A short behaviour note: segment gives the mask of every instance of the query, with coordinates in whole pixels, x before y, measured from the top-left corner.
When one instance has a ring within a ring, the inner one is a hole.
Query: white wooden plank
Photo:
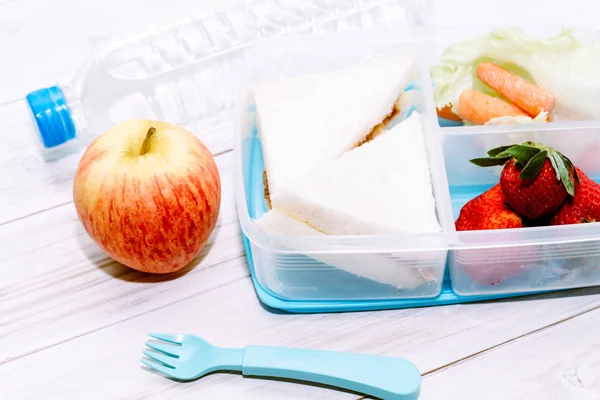
[[[151,312],[142,317],[127,321],[73,341],[62,344],[0,366],[0,399],[33,399],[44,393],[45,398],[55,398],[67,392],[73,398],[100,399],[114,398],[129,399],[146,397],[164,398],[176,394],[181,394],[187,386],[178,384],[145,370],[139,362],[148,331],[173,331],[200,332],[209,340],[216,344],[235,346],[244,346],[249,338],[264,343],[284,342],[290,345],[301,337],[293,332],[308,334],[311,330],[310,325],[304,324],[302,316],[279,316],[267,313],[262,310],[253,294],[250,282],[246,279],[223,288],[196,296],[194,300]],[[278,388],[291,393],[290,384],[243,379],[235,375],[215,375],[191,384],[206,387],[207,393],[218,393],[241,394],[254,393],[253,397],[271,391],[270,398],[275,398],[282,393]],[[27,370],[36,376],[36,385],[27,384],[24,379]],[[293,399],[308,398],[302,387],[293,385],[299,394]],[[316,398],[322,391],[308,388],[309,398]],[[332,392],[329,398],[357,398]],[[272,335],[262,336],[255,321],[266,331],[270,331]],[[78,379],[66,379],[71,370]],[[310,320],[319,321],[323,317],[311,315]],[[321,331],[322,325],[315,327],[315,332]],[[285,321],[286,328],[282,330],[280,324]],[[200,398],[210,398],[200,394]]]
[[[176,279],[142,274],[111,261],[95,244],[83,229],[71,204],[12,223],[0,226],[0,243],[2,248],[0,263],[0,363],[36,350],[172,303],[247,276],[247,271],[232,190],[232,153],[218,157],[223,189],[219,223],[208,244],[195,261],[195,267]]]
[[[600,329],[600,309],[595,309],[557,325],[549,327],[526,337],[489,351],[426,377],[423,383],[423,400],[432,399],[490,399],[573,400],[598,399],[600,395],[600,337],[597,333]]]
[[[256,327],[255,339],[249,338],[249,342],[254,343],[317,348],[404,357],[416,363],[424,374],[454,361],[462,359],[532,330],[534,325],[546,326],[550,321],[539,317],[557,307],[565,307],[565,298],[549,298],[541,295],[528,301],[502,302],[474,305],[455,306],[417,310],[402,310],[373,313],[365,313],[322,316],[296,316],[303,321],[304,330],[296,320],[291,327],[284,326],[291,321],[282,319],[281,325],[273,329]],[[184,396],[184,398],[203,397],[210,392],[201,382],[190,385],[173,385],[149,397],[153,399]],[[256,383],[257,387],[247,394],[245,398],[262,398],[274,391],[280,394],[280,398],[285,398],[287,387]],[[588,310],[598,306],[589,304],[584,307],[579,306],[566,310],[564,315],[572,315],[582,309]],[[219,380],[220,385],[226,387],[228,382]],[[594,291],[596,300],[600,291]],[[461,398],[480,398],[467,396]]]
[[[249,344],[261,344],[349,351],[405,357],[411,360],[425,373],[505,342],[519,336],[598,306],[600,294],[597,290],[578,290],[579,296],[537,296],[528,300],[380,312],[301,315],[269,313],[261,307],[247,278],[121,322],[0,365],[0,381],[6,382],[5,393],[10,400],[18,394],[20,399],[37,398],[43,393],[50,397],[66,392],[77,394],[88,392],[94,398],[169,398],[182,395],[199,398],[208,398],[218,390],[236,394],[243,393],[243,398],[281,398],[290,391],[297,390],[299,398],[319,398],[321,391],[280,382],[248,380],[238,376],[219,375],[185,384],[170,381],[142,370],[137,364],[148,332],[184,332],[198,334],[217,345],[239,347]],[[23,340],[41,340],[31,332],[38,327],[24,330]],[[15,337],[6,347],[22,347],[23,343]],[[34,387],[28,383],[31,375],[39,376],[39,381]],[[323,395],[344,398],[344,393],[328,392]],[[63,379],[68,375],[77,373],[78,380]],[[184,288],[183,280],[179,280],[179,289]],[[71,327],[76,328],[76,321],[71,319]],[[106,292],[95,297],[109,296]]]
[[[0,135],[5,154],[0,160],[0,224],[9,221],[20,218],[31,213],[46,209],[72,201],[72,181],[80,155],[76,155],[55,163],[45,163],[37,147],[36,138],[25,103],[21,102],[14,102],[0,108],[0,121],[2,128]]]

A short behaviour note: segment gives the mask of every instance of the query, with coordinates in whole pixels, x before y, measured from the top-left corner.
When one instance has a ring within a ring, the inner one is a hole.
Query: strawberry
[[[472,230],[483,230],[524,227],[522,218],[518,215],[505,204],[505,198],[499,184],[466,203],[462,208],[458,219],[455,224],[457,231]]]
[[[582,171],[577,168],[577,172],[580,177],[580,182],[577,186],[575,195],[567,200],[553,217],[550,222],[551,225],[560,225],[593,222],[600,222],[600,185],[592,180]]]
[[[489,151],[487,158],[478,158],[470,161],[476,165],[486,167],[504,165],[500,180],[500,184],[508,205],[519,214],[529,219],[534,220],[552,215],[562,206],[569,196],[575,196],[575,182],[579,183],[579,177],[571,161],[562,154],[552,148],[531,142],[526,143],[500,147]]]
[[[470,277],[472,281],[482,284],[489,285],[497,285],[510,278],[523,273],[532,268],[532,260],[539,256],[538,249],[534,246],[527,246],[509,248],[494,248],[476,249],[456,250],[455,264]],[[463,281],[459,279],[457,282]]]
[[[531,219],[538,219],[542,217],[551,215],[559,209],[567,198],[569,194],[560,180],[559,180],[550,160],[547,158],[543,163],[540,171],[534,178],[525,180],[520,178],[523,167],[514,159],[510,160],[505,166],[501,174],[500,183],[507,202],[518,213]]]
[[[481,230],[515,228],[519,228],[524,226],[522,218],[506,205],[504,196],[499,183],[487,191],[471,200],[464,205],[455,224],[457,231],[472,230]],[[460,250],[456,252],[455,262],[473,281],[489,285],[495,285],[514,275],[521,273],[524,268],[523,263],[519,262],[522,249],[517,250],[505,249],[476,249]]]

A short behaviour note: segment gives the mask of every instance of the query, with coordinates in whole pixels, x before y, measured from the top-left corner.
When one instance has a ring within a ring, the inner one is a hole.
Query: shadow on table
[[[521,296],[499,299],[486,300],[472,303],[465,303],[465,305],[469,304],[496,303],[505,303],[520,302],[542,300],[557,298],[578,297],[592,295],[600,295],[600,286],[593,286],[591,287],[577,288],[560,290],[552,292],[548,292],[535,294],[529,294]]]
[[[219,230],[220,226],[217,224],[209,239],[198,255],[187,265],[178,271],[168,274],[150,274],[134,270],[110,258],[91,238],[85,231],[81,225],[77,227],[75,233],[81,248],[90,262],[103,272],[115,278],[130,282],[149,283],[153,283],[173,280],[185,275],[196,268],[206,257],[209,253],[213,245]]]
[[[244,379],[253,379],[265,381],[290,383],[294,384],[298,384],[331,390],[342,393],[345,393],[357,396],[358,400],[367,399],[378,399],[374,397],[365,397],[361,393],[348,390],[329,385],[294,379],[288,379],[272,377],[244,377]],[[160,375],[173,382],[184,384],[190,384],[210,375],[220,374],[235,375],[242,376],[241,372],[235,371],[215,371],[193,380],[187,381],[176,379],[161,373],[151,368],[141,364],[141,368],[151,373],[154,373]],[[235,381],[230,384],[234,385]]]

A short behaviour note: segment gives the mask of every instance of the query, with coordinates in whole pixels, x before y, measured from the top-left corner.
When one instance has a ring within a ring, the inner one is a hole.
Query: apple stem
[[[150,149],[150,143],[152,136],[156,133],[156,129],[154,127],[150,127],[142,144],[141,150],[140,152],[140,156],[146,154]]]

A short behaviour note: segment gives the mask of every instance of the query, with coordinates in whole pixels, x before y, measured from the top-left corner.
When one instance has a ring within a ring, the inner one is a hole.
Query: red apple
[[[187,265],[199,252],[205,244],[216,224],[220,208],[221,190],[219,173],[211,153],[197,137],[182,128],[162,122],[149,120],[132,120],[115,126],[98,137],[89,145],[81,159],[76,172],[73,191],[74,201],[78,216],[88,234],[113,259],[133,269],[151,273],[168,273],[176,271]]]

